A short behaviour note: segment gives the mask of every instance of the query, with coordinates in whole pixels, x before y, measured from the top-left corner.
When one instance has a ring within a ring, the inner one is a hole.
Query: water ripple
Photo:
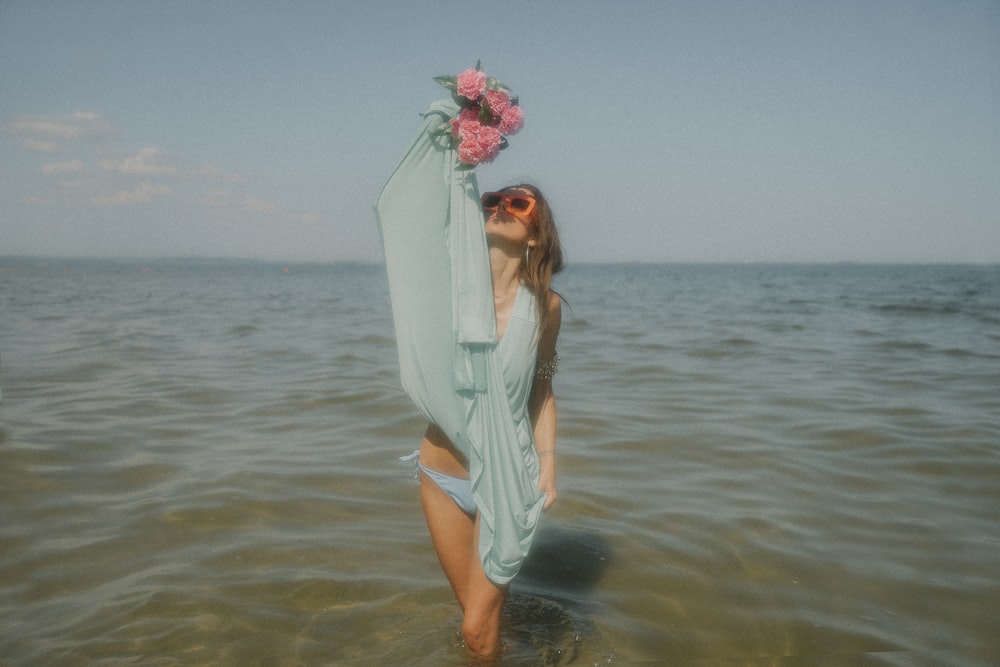
[[[548,513],[504,617],[505,664],[909,664],[986,665],[999,653],[1000,446],[1000,335],[1000,271],[995,267],[571,266],[558,288],[570,298],[560,344],[559,503]],[[457,608],[426,535],[412,466],[396,460],[416,447],[424,424],[400,388],[382,267],[336,266],[285,267],[251,263],[163,262],[143,272],[129,262],[57,265],[6,262],[0,277],[3,419],[0,429],[0,602],[6,610],[0,647],[6,665],[157,664],[466,665]]]

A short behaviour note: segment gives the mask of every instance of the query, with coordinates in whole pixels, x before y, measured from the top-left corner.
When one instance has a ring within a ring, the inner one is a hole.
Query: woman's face
[[[492,243],[501,241],[523,247],[529,247],[535,245],[537,234],[537,227],[532,210],[528,210],[527,214],[518,213],[517,206],[511,206],[509,199],[502,199],[494,210],[486,209],[484,213],[487,239]],[[536,199],[530,191],[516,188],[511,188],[500,192],[507,198],[514,197],[528,199],[533,203]]]

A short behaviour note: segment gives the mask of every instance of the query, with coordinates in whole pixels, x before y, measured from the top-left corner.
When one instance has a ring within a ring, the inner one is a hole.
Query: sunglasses
[[[530,195],[520,194],[512,194],[510,195],[498,192],[486,192],[481,197],[481,203],[482,207],[485,212],[495,212],[503,202],[505,210],[519,216],[527,216],[531,214],[535,207],[536,201],[534,197]]]

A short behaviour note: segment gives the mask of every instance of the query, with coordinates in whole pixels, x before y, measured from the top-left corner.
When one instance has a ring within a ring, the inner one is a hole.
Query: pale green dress
[[[480,518],[479,552],[486,576],[500,585],[511,581],[530,548],[545,497],[538,489],[539,471],[527,407],[535,367],[538,330],[533,292],[523,285],[519,288],[512,317],[502,340],[498,339],[484,220],[474,171],[460,168],[449,138],[433,132],[459,109],[451,99],[433,104],[425,114],[423,128],[381,191],[376,206],[388,277],[403,387],[423,415],[441,429],[469,462],[472,490]]]

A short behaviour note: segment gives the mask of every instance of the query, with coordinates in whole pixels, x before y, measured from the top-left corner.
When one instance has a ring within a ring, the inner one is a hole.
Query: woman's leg
[[[466,608],[466,594],[469,577],[469,565],[476,551],[473,547],[474,529],[474,519],[457,506],[452,498],[445,493],[435,482],[420,471],[420,494],[424,512],[433,545],[445,574],[463,610]]]
[[[468,650],[474,655],[487,656],[495,654],[499,647],[500,621],[502,608],[508,588],[499,586],[485,576],[478,553],[478,521],[460,509],[455,503],[436,483],[421,472],[420,495],[432,542],[443,569],[463,610],[462,630]]]
[[[466,600],[462,625],[462,629],[467,648],[475,655],[488,656],[496,653],[500,646],[500,626],[502,609],[509,587],[497,585],[485,575],[478,552],[479,521],[477,516],[473,537],[471,561],[468,566],[469,574],[466,587]]]

